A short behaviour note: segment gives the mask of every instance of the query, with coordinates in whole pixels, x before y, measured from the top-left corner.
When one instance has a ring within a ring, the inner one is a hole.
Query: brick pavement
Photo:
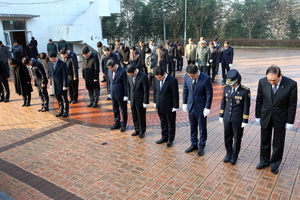
[[[0,103],[0,189],[17,200],[36,199],[144,199],[300,199],[300,175],[299,170],[300,158],[299,154],[300,146],[299,129],[300,119],[298,111],[293,130],[287,132],[284,158],[278,175],[273,175],[268,168],[261,170],[254,169],[259,160],[260,127],[254,123],[254,113],[257,83],[259,79],[264,76],[266,68],[272,64],[277,64],[282,70],[283,74],[299,82],[300,76],[298,66],[300,55],[298,50],[240,49],[236,49],[233,67],[238,69],[243,77],[242,83],[251,88],[251,96],[252,100],[249,126],[245,128],[241,152],[238,163],[234,166],[222,162],[225,152],[222,126],[218,121],[218,115],[222,91],[222,86],[218,83],[213,84],[214,92],[212,111],[208,118],[208,139],[204,157],[198,157],[195,152],[187,154],[183,151],[190,145],[189,136],[189,125],[186,112],[179,111],[177,116],[177,133],[173,148],[169,148],[154,143],[160,138],[159,120],[156,113],[151,104],[147,110],[147,119],[148,127],[146,137],[142,139],[130,136],[132,132],[132,119],[129,113],[128,130],[123,133],[108,129],[114,123],[110,101],[106,101],[105,85],[101,84],[100,108],[87,108],[88,97],[82,79],[80,83],[80,98],[78,104],[71,105],[69,118],[62,120],[54,116],[57,112],[57,103],[50,97],[51,104],[49,113],[42,113],[36,112],[40,107],[36,89],[33,93],[32,106],[25,108],[21,107],[22,101],[21,97],[15,94],[10,79],[11,93],[11,101],[7,103]],[[179,80],[181,94],[184,72],[177,74]]]

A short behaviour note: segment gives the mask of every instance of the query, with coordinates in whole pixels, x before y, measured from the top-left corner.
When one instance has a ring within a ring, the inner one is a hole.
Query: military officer
[[[242,85],[241,84],[241,77],[238,71],[233,69],[227,73],[226,80],[226,86],[224,87],[221,105],[219,118],[220,122],[224,124],[224,137],[225,141],[226,155],[222,162],[226,163],[229,162],[233,165],[235,165],[237,161],[240,150],[241,142],[243,134],[244,128],[248,123],[250,103],[250,89]]]

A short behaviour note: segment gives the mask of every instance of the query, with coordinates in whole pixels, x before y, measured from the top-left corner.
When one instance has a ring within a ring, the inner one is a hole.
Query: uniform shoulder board
[[[241,87],[247,90],[249,90],[251,89],[243,85],[241,85]]]

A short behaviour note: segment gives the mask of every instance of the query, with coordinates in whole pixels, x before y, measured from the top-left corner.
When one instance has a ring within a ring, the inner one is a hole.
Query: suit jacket
[[[34,85],[40,87],[41,87],[41,84],[43,84],[47,85],[48,81],[43,65],[39,62],[34,59],[32,59],[32,64],[31,69],[34,81]]]
[[[129,61],[131,66],[134,66],[138,69],[142,71],[141,59],[141,55],[140,53],[136,51],[133,59],[133,55],[131,52],[129,55]]]
[[[95,53],[91,53],[90,57],[88,59],[84,58],[83,57],[82,64],[82,75],[85,81],[86,89],[90,90],[91,89],[95,89],[100,88],[99,81],[99,60],[96,54]],[[94,80],[97,80],[95,83]]]
[[[160,112],[164,114],[171,113],[173,108],[179,108],[179,100],[178,83],[176,78],[168,74],[166,79],[161,89],[160,88],[160,81],[158,81],[155,77],[154,86],[154,91],[153,95],[154,95],[153,103],[156,103],[156,107],[159,111]]]
[[[140,61],[142,66],[144,67],[145,65],[145,56],[146,52],[145,52],[147,48],[147,45],[142,46],[144,47],[140,47],[139,45],[138,49],[140,53],[141,57],[141,61]]]
[[[50,84],[55,95],[56,94],[61,94],[59,95],[66,94],[67,92],[67,90],[63,90],[63,87],[68,87],[68,71],[67,64],[61,60],[59,58],[58,60],[54,70],[53,62],[50,62],[49,65],[49,74]]]
[[[68,55],[68,57],[65,61],[67,65],[68,71],[68,80],[69,84],[70,84],[74,83],[74,79],[77,78],[78,80],[78,68],[75,64],[72,56],[70,55]]]
[[[235,93],[232,94],[232,87],[230,86],[225,86],[223,92],[220,111],[220,117],[224,119],[225,122],[244,123],[248,123],[249,115],[250,101],[251,103],[250,96],[251,98],[250,89],[242,85],[240,85],[235,92]]]
[[[232,64],[233,62],[234,51],[232,47],[229,46],[226,50],[224,47],[221,51],[220,58],[220,63],[228,64]]]
[[[9,79],[9,75],[7,71],[6,66],[4,62],[0,60],[0,82],[4,82],[8,77]]]
[[[274,127],[279,129],[284,129],[286,123],[293,124],[294,122],[297,106],[297,82],[289,78],[282,76],[281,82],[275,95],[273,94],[272,85],[268,81],[266,77],[261,79],[258,84],[257,96],[256,101],[256,110],[255,114],[256,118],[261,118],[261,127],[266,128],[270,122],[271,116],[273,121]]]
[[[188,110],[189,112],[193,112],[199,114],[203,114],[204,107],[205,108],[210,109],[211,107],[212,99],[213,95],[212,84],[209,76],[201,72],[197,80],[195,91],[193,91],[192,84],[192,79],[186,74],[185,73],[185,78],[183,90],[183,104],[188,104]]]
[[[184,47],[180,44],[178,44],[177,49],[177,58],[180,58],[178,59],[183,58],[181,57],[185,55],[184,52]]]
[[[184,54],[187,60],[190,61],[195,61],[196,59],[196,50],[197,46],[194,44],[192,44],[192,49],[190,44],[187,44],[185,50],[185,54]]]
[[[126,70],[122,67],[118,65],[118,67],[116,71],[114,79],[112,79],[113,75],[113,72],[110,70],[108,70],[108,93],[110,94],[111,98],[115,100],[120,102],[123,101],[124,96],[127,96],[127,75]]]
[[[161,51],[158,49],[156,50],[157,58],[157,64],[158,66],[166,68],[167,66],[168,63],[169,65],[169,58],[167,49],[163,48]]]
[[[143,104],[149,104],[149,83],[147,74],[139,70],[135,78],[135,84],[133,84],[133,78],[129,76],[127,77],[128,79],[128,99],[130,102],[131,107],[134,105],[140,108],[143,108]]]
[[[167,49],[168,53],[169,59],[172,60],[177,58],[177,46],[172,43],[171,43],[169,47],[168,44],[165,48]]]
[[[209,47],[210,54],[210,58],[208,58],[213,60],[211,64],[211,66],[215,66],[219,65],[220,61],[219,62],[220,58],[220,49],[217,47],[213,47],[212,52],[210,48]]]

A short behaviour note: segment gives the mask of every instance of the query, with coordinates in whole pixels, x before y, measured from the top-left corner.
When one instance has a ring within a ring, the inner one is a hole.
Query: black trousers
[[[23,95],[22,94],[24,103],[23,105],[30,105],[31,99],[31,93]]]
[[[286,130],[284,126],[282,129],[276,128],[274,126],[272,118],[271,119],[267,127],[268,128],[265,128],[261,127],[261,137],[260,158],[260,163],[267,166],[269,163],[271,168],[278,168],[282,160],[284,149]],[[272,145],[272,149],[273,151],[271,155],[271,144]],[[273,142],[272,139],[272,134],[273,136]]]
[[[169,58],[168,72],[170,75],[175,77],[175,62],[173,58]]]
[[[195,61],[192,61],[188,60],[188,65],[191,64],[195,64]]]
[[[134,104],[131,108],[133,120],[134,125],[135,129],[136,132],[142,134],[146,132],[146,108],[140,108],[135,105]]]
[[[182,58],[178,58],[176,62],[176,70],[178,71],[182,71],[183,65],[183,58],[181,57]]]
[[[224,137],[226,152],[228,156],[231,156],[231,158],[236,159],[238,158],[238,155],[240,151],[242,138],[243,134],[243,128],[241,128],[242,123],[225,122],[224,120]]]
[[[3,82],[0,82],[0,96],[1,100],[9,100],[10,98],[10,93],[8,81],[6,78]]]
[[[164,140],[168,140],[168,142],[173,142],[175,138],[176,124],[176,112],[172,112],[165,114],[160,112],[158,108],[158,114],[160,119],[161,125],[162,132],[161,130],[161,132],[163,141]]]
[[[100,89],[98,88],[94,88],[96,89],[88,89],[88,91],[90,99],[90,103],[97,104],[98,104],[99,99],[99,95]]]
[[[127,101],[116,101],[116,100],[112,98],[113,109],[114,115],[114,121],[116,124],[120,124],[122,126],[126,127],[128,118],[127,105]],[[120,113],[121,112],[123,120],[121,123]]]
[[[78,101],[78,83],[79,83],[78,79],[76,80],[75,80],[70,83],[69,84],[69,89],[68,89],[69,91],[70,101]]]
[[[69,113],[69,103],[67,95],[67,93],[65,94],[55,94],[55,96],[57,100],[59,105],[60,113]]]
[[[37,86],[38,93],[40,98],[41,98],[42,108],[47,109],[49,109],[49,98],[47,89],[46,85],[45,87]]]
[[[224,83],[226,80],[226,76],[228,72],[230,69],[229,64],[222,63],[222,78]]]

